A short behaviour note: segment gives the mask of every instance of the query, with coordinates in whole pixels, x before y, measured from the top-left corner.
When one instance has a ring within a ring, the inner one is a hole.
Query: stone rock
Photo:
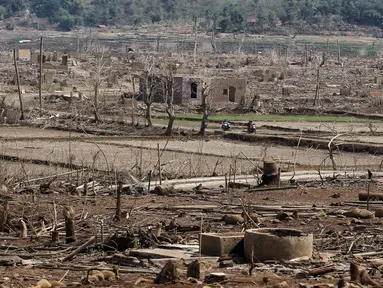
[[[358,219],[352,219],[351,223],[356,224],[363,224],[364,222],[362,220]]]
[[[115,281],[116,279],[116,274],[112,271],[103,271],[104,279],[108,281]]]
[[[225,224],[229,225],[242,224],[244,221],[243,217],[239,215],[225,215],[222,219],[225,223]]]
[[[22,264],[22,259],[20,257],[16,256],[2,256],[4,257],[0,257],[0,266],[15,266],[21,264]]]
[[[276,219],[281,220],[279,221],[288,220],[286,219],[290,216],[286,213],[284,212],[279,212],[276,217]]]
[[[174,187],[169,185],[163,185],[161,186],[159,185],[154,188],[153,193],[154,194],[158,195],[163,196],[167,195],[175,193],[174,192]]]
[[[253,221],[258,224],[259,222],[260,224],[260,217],[257,213],[253,212],[248,212],[248,214]],[[245,212],[242,212],[241,216],[245,219],[247,218],[247,216]]]
[[[356,208],[349,211],[348,211],[344,214],[346,217],[355,218],[367,219],[374,218],[374,213],[366,209],[362,209]]]
[[[48,288],[52,287],[51,283],[45,279],[41,279],[40,282],[39,280],[36,286],[40,288]]]
[[[199,280],[206,278],[205,277],[206,268],[205,270],[205,264],[197,259],[188,264],[187,269],[187,277],[189,277]]]
[[[172,261],[168,261],[165,265],[161,271],[157,276],[155,280],[155,284],[163,284],[170,283],[174,281],[178,278],[178,274],[177,269],[175,265]]]
[[[227,279],[227,275],[224,273],[220,273],[216,272],[218,273],[212,273],[208,276],[205,277],[205,283],[209,284],[218,282],[222,282],[226,280]]]
[[[291,286],[285,281],[283,282],[282,282],[273,286],[273,288],[287,288]]]

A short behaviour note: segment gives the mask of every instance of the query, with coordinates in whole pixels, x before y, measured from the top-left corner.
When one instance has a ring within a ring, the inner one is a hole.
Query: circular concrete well
[[[288,260],[305,256],[312,257],[313,249],[313,234],[306,234],[298,230],[291,229],[267,228],[263,228],[261,229],[252,229],[246,230],[244,238],[244,252],[246,260],[250,261],[253,248],[254,250],[254,257],[256,261],[273,260]]]

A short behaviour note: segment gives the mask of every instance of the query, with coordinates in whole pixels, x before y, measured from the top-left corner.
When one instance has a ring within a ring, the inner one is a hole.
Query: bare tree
[[[216,18],[213,18],[212,23],[213,23],[212,25],[212,29],[211,44],[213,52],[213,54],[216,54],[216,47],[215,36],[216,22]]]
[[[142,74],[141,79],[143,83],[142,84],[142,90],[141,92],[143,97],[143,101],[146,106],[146,108],[145,117],[147,122],[147,126],[150,127],[152,126],[152,119],[151,110],[154,98],[154,91],[155,81],[153,78],[154,76],[150,73],[151,69],[149,69]]]
[[[173,103],[174,99],[174,93],[176,88],[174,82],[173,74],[171,71],[165,78],[165,94],[164,92],[165,98],[166,108],[166,112],[168,115],[169,120],[168,121],[168,125],[166,130],[165,135],[170,136],[172,135],[172,132],[175,119],[176,119],[174,107]]]
[[[95,33],[94,28],[89,27],[85,27],[83,28],[77,28],[73,30],[76,36],[76,45],[77,53],[79,53],[79,54],[83,51],[86,53],[91,52],[93,49],[93,45],[95,41],[96,35],[98,33]]]
[[[209,89],[206,83],[204,82],[202,86],[201,96],[202,98],[202,102],[201,109],[202,107],[203,116],[201,120],[201,126],[198,135],[203,136],[205,135],[205,131],[207,126],[208,118],[210,110],[210,103],[208,95],[209,93]]]
[[[105,60],[106,49],[103,45],[102,47],[98,41],[97,42],[95,53],[95,58],[94,79],[94,102],[93,104],[95,121],[97,122],[100,120],[98,112],[99,108],[98,101],[99,103],[99,90],[101,82],[101,74],[105,67],[108,61]]]
[[[193,61],[194,65],[196,62],[197,53],[198,43],[198,37],[197,24],[197,20],[198,20],[197,16],[192,17],[194,18],[194,24],[193,28],[194,34],[194,46]]]

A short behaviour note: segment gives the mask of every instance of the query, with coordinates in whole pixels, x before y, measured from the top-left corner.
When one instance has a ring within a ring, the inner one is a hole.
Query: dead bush
[[[1,98],[0,103],[0,124],[14,124],[18,122],[19,118],[19,109],[14,107],[14,105],[8,105],[5,100],[6,100],[6,97],[5,96]]]

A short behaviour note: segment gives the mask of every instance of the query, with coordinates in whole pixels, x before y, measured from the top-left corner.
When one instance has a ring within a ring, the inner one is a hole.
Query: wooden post
[[[327,54],[329,54],[329,39],[327,39]]]
[[[338,63],[342,63],[340,61],[340,49],[339,40],[337,40],[337,59]]]
[[[24,113],[22,100],[20,84],[19,74],[18,69],[16,57],[16,49],[14,49],[13,52],[14,64],[16,76],[16,80],[18,88],[18,90],[19,100],[21,113],[20,120],[24,120]]]
[[[83,194],[83,196],[87,196],[87,187],[88,189],[87,185],[87,181],[85,179],[84,183]]]
[[[118,181],[116,197],[116,210],[115,221],[120,221],[121,219],[121,198],[122,186],[122,182],[120,181]]]
[[[101,232],[101,238],[100,236],[101,242],[104,242],[104,222],[102,219],[100,224],[101,226],[100,234]]]
[[[1,222],[0,224],[1,224],[0,228],[0,232],[4,232],[7,221],[8,214],[9,204],[8,200],[4,200],[3,207]]]
[[[40,118],[42,115],[42,80],[43,62],[43,37],[41,37],[40,42],[40,50],[39,73],[39,108]]]
[[[197,38],[197,17],[195,17],[194,20],[194,47],[193,60],[194,64],[196,63],[197,49],[198,45]]]
[[[53,230],[55,231],[52,231],[51,235],[52,239],[51,237],[52,242],[58,242],[59,240],[59,232],[57,230]]]
[[[236,181],[237,165],[237,162],[235,158],[234,162],[233,175],[233,185],[234,183],[233,188],[234,191],[234,188]]]
[[[80,43],[79,34],[77,34],[77,53],[79,57],[80,51]]]
[[[319,78],[320,77],[319,74],[319,68],[317,68],[317,82],[315,95],[314,102],[314,106],[318,105],[316,104],[319,103]]]
[[[148,194],[150,191],[151,185],[151,181],[152,171],[151,169],[148,174]]]
[[[160,147],[158,142],[157,146],[158,156],[158,162],[159,178],[159,182],[161,186],[162,184],[162,179],[161,166],[161,162]]]
[[[228,190],[228,182],[227,173],[225,173],[225,192],[229,191]]]
[[[285,57],[285,62],[287,65],[288,55],[288,47],[286,44]]]
[[[143,175],[143,150],[141,146],[140,148],[140,158],[139,165],[140,175],[139,173],[141,179]]]
[[[371,170],[368,169],[368,180],[367,195],[367,210],[369,210],[370,194],[370,186],[371,182],[372,174]]]
[[[160,222],[158,222],[156,226],[155,236],[157,237],[157,238],[161,236],[162,230],[162,223]]]
[[[308,52],[307,43],[305,43],[305,66],[309,65],[308,64]]]

